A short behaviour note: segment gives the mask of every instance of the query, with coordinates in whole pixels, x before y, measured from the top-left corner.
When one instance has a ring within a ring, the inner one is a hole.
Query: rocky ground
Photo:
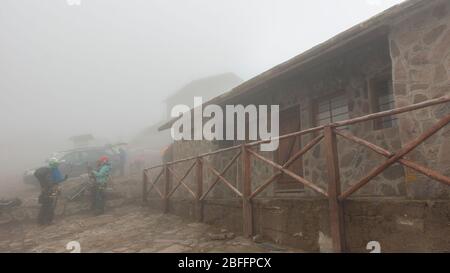
[[[58,217],[53,225],[42,227],[32,223],[19,223],[0,226],[0,252],[71,252],[66,249],[68,243],[72,241],[80,242],[81,252],[288,252],[292,252],[297,250],[284,248],[264,242],[257,243],[227,231],[201,223],[193,223],[173,215],[166,215],[137,206],[125,206],[108,210],[106,214],[99,216],[94,216],[87,213],[63,217]]]

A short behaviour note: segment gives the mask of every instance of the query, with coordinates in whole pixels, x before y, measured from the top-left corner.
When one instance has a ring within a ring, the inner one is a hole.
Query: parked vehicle
[[[96,167],[96,162],[101,156],[105,155],[109,157],[112,167],[114,171],[118,169],[119,163],[119,157],[118,153],[114,149],[109,146],[105,146],[101,147],[90,147],[80,148],[72,150],[59,152],[54,153],[51,157],[56,157],[60,162],[59,168],[63,176],[66,175],[70,178],[77,177],[87,173],[89,167],[94,168]],[[24,183],[27,184],[37,185],[39,184],[37,180],[34,175],[35,168],[25,171],[23,179]]]

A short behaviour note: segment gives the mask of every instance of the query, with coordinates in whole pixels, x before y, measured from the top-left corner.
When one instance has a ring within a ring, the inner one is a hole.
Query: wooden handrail
[[[437,98],[410,105],[393,109],[375,113],[366,115],[359,117],[338,122],[330,124],[330,126],[335,128],[349,125],[362,122],[378,119],[383,117],[395,115],[416,110],[427,107],[444,103],[450,102],[450,96],[442,96],[444,97]]]
[[[317,144],[323,139],[323,135],[322,134],[316,137],[307,144],[300,151],[295,154],[282,165],[283,168],[287,168],[294,162],[299,158],[302,156]],[[268,186],[278,177],[283,173],[280,171],[278,171],[266,180],[251,194],[249,198],[252,199],[256,196]]]
[[[159,194],[162,198],[163,196],[162,194],[156,186],[155,188],[156,183],[158,182],[164,171],[164,169],[162,169],[155,179],[151,184],[151,186],[149,190],[148,188],[148,192],[152,192],[151,191],[154,187],[155,189]]]
[[[225,173],[233,164],[241,154],[241,151],[239,151],[230,161],[225,167],[220,174],[223,176]],[[210,186],[207,190],[200,198],[200,200],[204,200],[209,193],[214,187],[220,179],[219,177],[216,177],[216,179]]]
[[[446,185],[450,186],[450,178],[441,174],[436,171],[410,160],[401,158],[397,161],[405,166],[410,168],[431,178]],[[356,143],[364,146],[370,149],[379,154],[389,158],[396,154],[392,153],[385,149],[358,137],[336,130],[335,133],[347,139]]]
[[[165,166],[166,165],[172,165],[188,161],[209,156],[220,153],[228,151],[235,150],[240,148],[240,145],[236,145],[236,146],[229,147],[221,149],[216,150],[211,152],[200,154],[196,156],[189,157],[178,160],[173,161],[162,164],[157,165],[144,169],[147,170],[148,170]]]
[[[248,237],[253,235],[253,218],[252,199],[260,193],[272,183],[282,174],[286,174],[298,182],[328,198],[329,203],[330,221],[330,228],[334,251],[340,252],[345,251],[345,236],[343,214],[343,202],[351,195],[365,185],[391,165],[397,162],[446,185],[450,185],[450,178],[441,174],[436,171],[403,157],[450,122],[450,114],[444,117],[414,140],[409,142],[397,152],[393,153],[375,144],[337,129],[340,127],[399,114],[443,103],[450,102],[450,95],[386,111],[371,114],[283,135],[266,140],[261,140],[221,149],[157,165],[144,169],[143,176],[143,202],[147,204],[147,194],[154,188],[161,197],[163,203],[164,213],[169,211],[169,199],[182,184],[195,199],[197,210],[197,219],[203,220],[203,201],[211,190],[221,181],[242,199],[243,217],[243,227],[244,235]],[[336,134],[355,143],[362,145],[387,158],[387,160],[341,194],[338,152]],[[326,191],[288,169],[290,165],[325,138],[325,145],[328,181],[328,187]],[[256,146],[276,140],[280,140],[318,132],[324,131],[308,143],[291,157],[282,166],[252,150]],[[278,170],[252,192],[251,173],[251,155]],[[224,175],[242,154],[242,193],[226,179]],[[204,158],[213,155],[238,149],[239,151],[227,164],[224,169],[220,172],[207,162]],[[178,182],[174,188],[170,191],[170,173],[177,178],[175,172],[169,167],[175,164],[186,162],[191,160],[195,160]],[[204,193],[203,189],[203,164],[217,177]],[[196,193],[189,188],[183,181],[189,174],[196,165]],[[149,187],[149,170],[163,167]],[[164,172],[165,176],[164,194],[155,186]]]
[[[287,134],[269,139],[265,140],[253,141],[255,142],[245,143],[246,147],[251,147],[270,142],[274,140],[280,140],[288,138],[307,134],[312,133],[323,130],[326,126],[330,126],[334,128],[339,127],[345,126],[357,123],[376,119],[387,116],[395,115],[416,110],[423,108],[448,102],[450,102],[450,96],[442,96],[444,97],[437,98],[414,104],[385,111],[370,114],[355,118],[333,123],[327,125],[319,126],[292,133]],[[240,145],[233,146],[194,156],[174,161],[168,162],[166,164],[170,165],[208,156],[227,151],[239,149],[242,146]],[[148,170],[164,166],[164,164],[160,164],[144,169]]]
[[[197,161],[195,161],[188,169],[185,173],[179,180],[176,186],[172,189],[168,195],[168,197],[172,196],[174,192],[178,189],[179,186],[183,184],[188,190],[194,197],[196,196],[185,183],[183,183],[183,180],[186,178],[197,163]],[[169,167],[169,172],[170,170],[175,177],[176,175],[173,170],[172,171]]]
[[[327,192],[325,191],[321,188],[312,183],[300,176],[291,171],[284,168],[280,165],[268,159],[249,149],[246,150],[251,154],[262,161],[263,161],[282,172],[290,176],[296,181],[308,187],[325,196],[328,196]]]
[[[393,156],[391,157],[382,164],[371,171],[368,175],[363,178],[358,182],[345,191],[338,199],[343,200],[372,180],[376,176],[382,172],[387,168],[396,162],[401,158],[410,152],[414,149],[420,144],[433,135],[439,130],[450,122],[450,115],[448,115],[443,118],[437,123],[431,127],[416,139],[408,143]]]
[[[240,197],[242,197],[242,193],[238,190],[222,175],[213,167],[208,163],[206,162],[204,162],[204,165],[215,175],[229,188],[234,192]]]
[[[284,135],[272,138],[267,140],[263,140],[252,142],[246,144],[245,143],[246,147],[251,147],[266,143],[269,143],[274,140],[281,140],[292,137],[295,137],[311,133],[314,133],[320,131],[324,129],[325,125],[321,126],[315,127],[300,131],[291,133]]]

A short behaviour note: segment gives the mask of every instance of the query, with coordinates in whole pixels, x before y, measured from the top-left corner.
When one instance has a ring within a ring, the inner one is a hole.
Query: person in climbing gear
[[[103,214],[105,205],[105,192],[107,184],[110,178],[111,166],[108,156],[101,156],[97,163],[97,170],[93,170],[90,175],[94,180],[92,195],[92,205],[91,207],[96,215]]]
[[[48,165],[37,169],[34,174],[38,180],[40,184],[41,188],[41,192],[39,198],[39,202],[41,206],[38,216],[38,223],[42,225],[50,225],[53,221],[55,208],[56,208],[58,196],[60,192],[59,188],[59,184],[66,180],[67,180],[67,175],[63,177],[59,169],[59,162],[57,158],[49,158]]]
[[[125,170],[127,159],[127,154],[124,148],[120,147],[119,150],[119,160],[120,176],[122,176],[122,178],[125,174]]]

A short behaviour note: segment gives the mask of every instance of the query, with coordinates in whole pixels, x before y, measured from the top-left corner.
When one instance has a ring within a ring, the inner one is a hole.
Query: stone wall
[[[260,95],[240,98],[236,103],[246,104],[279,104],[281,110],[294,106],[300,107],[302,129],[314,127],[312,115],[313,102],[322,96],[338,91],[344,92],[348,98],[350,117],[356,117],[372,113],[368,81],[374,77],[385,71],[391,72],[396,106],[399,107],[450,94],[450,4],[446,1],[437,1],[438,5],[414,15],[405,20],[400,18],[386,34],[367,38],[366,43],[339,54],[320,64],[313,65],[267,85]],[[347,129],[353,134],[394,152],[423,132],[450,111],[450,104],[443,105],[398,115],[398,126],[374,131],[373,121],[352,125]],[[394,164],[361,189],[356,192],[354,196],[404,196],[412,198],[450,198],[450,188],[433,181],[398,164]],[[374,168],[383,162],[385,158],[364,147],[339,138],[338,150],[342,185],[344,190],[358,181]],[[450,151],[450,128],[447,126],[410,154],[408,158],[420,162],[450,176],[450,157],[446,156]],[[326,163],[324,159],[324,147],[322,142],[302,158],[305,178],[326,189],[327,184]],[[220,143],[214,142],[184,141],[175,144],[174,157],[179,158],[191,156],[199,151],[211,151],[224,146]],[[253,159],[252,186],[256,187],[273,174],[274,170],[263,162]],[[226,154],[212,156],[209,161],[220,171],[235,153],[233,151]],[[240,166],[233,166],[225,176],[240,188]],[[220,198],[235,196],[220,183],[218,187],[212,192],[211,196]],[[274,189],[273,183],[258,197],[280,196]],[[301,192],[282,196],[318,196],[315,192],[307,188]],[[311,134],[301,138],[303,146],[315,136]],[[205,173],[206,181],[216,178],[209,173]],[[274,153],[263,153],[267,158],[274,159]]]
[[[450,94],[450,1],[436,1],[439,3],[409,18],[399,22],[393,27],[390,37],[390,45],[393,64],[393,80],[397,107],[403,106]],[[450,176],[450,127],[448,125],[406,157]],[[441,118],[450,113],[450,103],[409,113],[400,116],[400,138],[403,144],[414,139],[433,125]],[[406,189],[408,197],[417,198],[450,198],[450,188],[413,171],[408,170]]]
[[[346,241],[348,252],[370,252],[366,248],[369,241],[377,241],[381,244],[381,252],[450,252],[450,202],[446,200],[437,201],[409,200],[402,198],[359,198],[350,200],[345,203],[345,219]],[[268,199],[258,199],[254,204],[254,235],[261,235],[264,240],[301,249],[310,252],[331,252],[332,248],[329,226],[328,204],[326,200],[317,198],[298,199],[290,198],[272,198]],[[238,201],[219,199],[205,201],[204,212],[204,222],[239,233],[242,233],[242,204]],[[171,200],[169,212],[195,221],[194,203],[191,199],[177,200]],[[155,208],[161,208],[161,200],[151,199],[149,205]]]
[[[343,92],[348,99],[349,115],[352,118],[372,113],[370,97],[367,81],[389,69],[391,65],[389,54],[388,40],[384,35],[368,41],[365,45],[338,56],[326,64],[311,70],[300,72],[297,77],[276,87],[279,91],[275,93],[272,103],[279,103],[281,109],[295,105],[299,105],[301,110],[301,118],[302,130],[317,126],[313,121],[313,102],[318,100],[322,97],[337,92]],[[355,183],[383,161],[383,157],[363,147],[338,137],[338,148],[342,188],[345,189]],[[400,166],[394,165],[357,192],[355,196],[400,196],[405,194],[404,185],[404,169]],[[352,125],[347,129],[350,133],[374,143],[388,150],[394,151],[400,148],[401,143],[397,136],[399,131],[397,127],[378,130],[374,130],[373,121]],[[322,142],[302,158],[305,178],[325,189],[327,188],[327,179],[324,144]],[[310,134],[302,137],[302,146],[314,138],[316,134]],[[301,196],[316,196],[317,194],[308,188]]]
[[[450,2],[442,0],[427,9],[407,18],[398,17],[386,34],[371,37],[364,43],[323,61],[267,84],[265,88],[258,96],[244,97],[233,103],[248,104],[279,104],[281,110],[297,105],[301,108],[302,129],[313,128],[312,109],[313,101],[324,95],[343,90],[349,101],[350,118],[372,113],[368,80],[387,70],[391,72],[396,107],[399,107],[450,94]],[[347,233],[347,243],[351,251],[366,251],[365,247],[368,241],[378,240],[385,251],[450,251],[449,206],[450,188],[401,166],[394,164],[353,195],[345,204],[345,217]],[[310,251],[329,251],[332,245],[329,237],[328,204],[309,189],[289,195],[276,193],[272,183],[254,202],[255,233],[260,234],[276,242],[301,246]],[[450,112],[450,103],[398,115],[398,126],[374,131],[373,122],[368,122],[352,125],[347,130],[353,134],[394,152],[429,128],[441,118]],[[339,138],[338,149],[342,186],[344,190],[366,175],[369,171],[383,162],[385,158],[361,146]],[[242,226],[241,201],[220,182],[205,202],[205,221],[240,231]],[[447,126],[406,157],[450,176],[450,126]],[[322,144],[317,146],[302,158],[305,178],[326,189],[327,183],[326,163],[324,159],[324,148]],[[183,141],[174,144],[173,157],[178,159],[222,148],[224,143],[201,141]],[[171,211],[183,215],[194,216],[194,210],[190,206],[192,199],[185,190],[179,190],[171,204]],[[273,173],[274,169],[254,158],[252,164],[252,184],[254,189]],[[220,171],[236,152],[211,156],[208,160]],[[239,161],[225,176],[241,190],[241,170]],[[205,169],[204,180],[206,189],[215,177]],[[302,146],[315,136],[310,135],[302,138]],[[195,192],[195,184],[191,175],[187,181]],[[274,153],[263,153],[267,158],[274,159]],[[188,162],[179,168],[181,175],[187,167]]]
[[[332,60],[323,65],[302,71],[268,86],[262,95],[241,99],[238,103],[245,104],[263,104],[267,105],[278,104],[281,110],[294,106],[300,107],[302,130],[316,126],[312,121],[313,101],[325,95],[340,91],[344,92],[348,98],[350,117],[356,117],[371,113],[367,81],[382,72],[391,70],[389,43],[385,35],[368,42],[369,44],[333,58]],[[341,180],[344,189],[356,182],[371,170],[383,161],[383,157],[363,147],[339,138],[339,156],[341,172]],[[373,195],[382,196],[405,196],[404,168],[395,164],[355,194],[361,196]],[[378,130],[374,130],[372,121],[354,125],[347,129],[355,135],[377,144],[386,149],[394,151],[401,147],[401,143],[398,137],[399,131],[397,127]],[[326,190],[327,186],[326,164],[323,144],[322,142],[302,158],[305,178]],[[203,141],[180,141],[174,143],[173,154],[174,159],[179,159],[220,148],[220,143]],[[255,188],[272,175],[275,169],[253,157],[252,162],[252,186]],[[292,194],[280,194],[275,191],[274,183],[257,197],[281,196],[318,196],[315,192],[307,188],[300,192]],[[213,156],[207,159],[219,170],[223,169],[236,152],[233,151]],[[235,183],[240,189],[240,160],[226,174],[226,178]],[[210,195],[217,198],[230,197],[236,196],[220,183],[217,188]],[[191,162],[176,165],[181,174],[188,168]],[[302,145],[308,143],[315,135],[312,134],[302,137]],[[204,181],[208,183],[215,177],[209,172],[205,173]],[[261,155],[273,160],[276,156],[271,152],[265,152]]]

